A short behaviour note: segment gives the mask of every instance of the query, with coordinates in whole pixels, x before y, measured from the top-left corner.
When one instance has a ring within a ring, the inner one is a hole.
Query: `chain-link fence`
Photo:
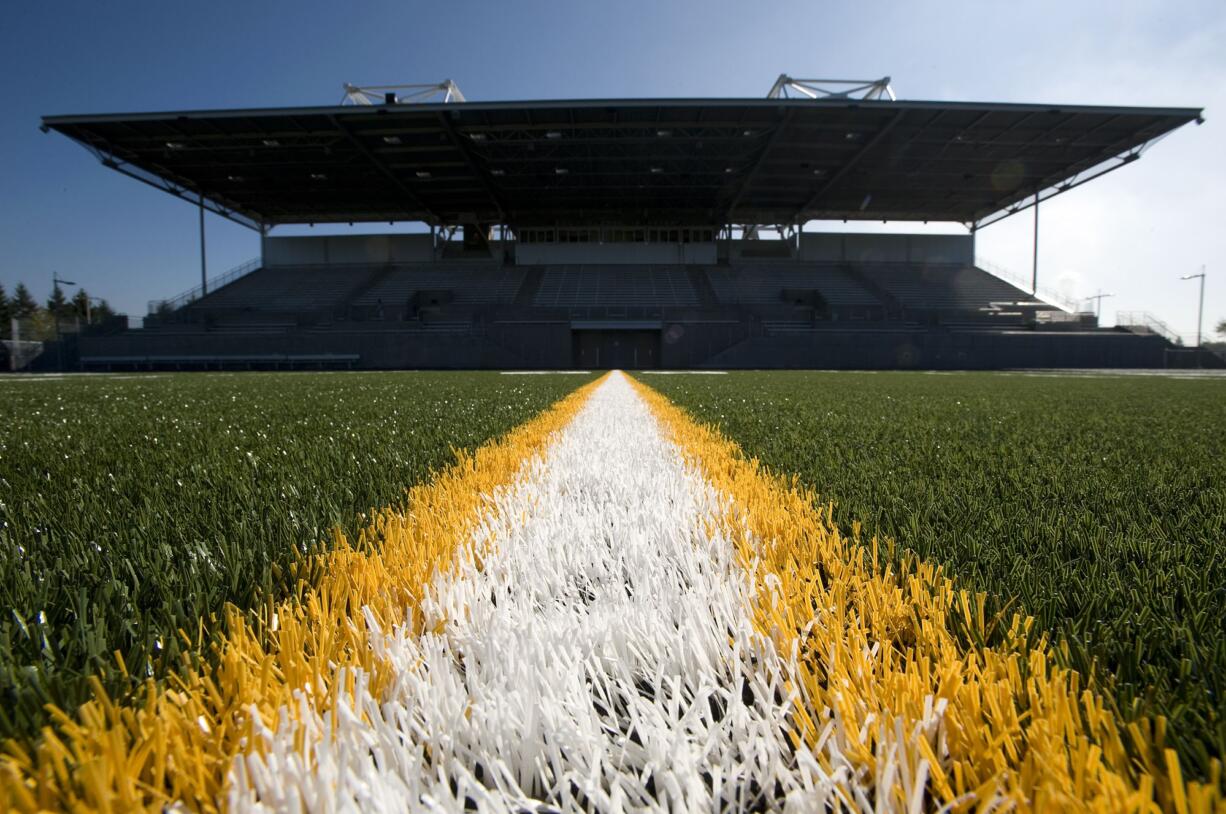
[[[2,351],[0,355],[0,369],[11,371],[17,371],[25,369],[32,361],[42,354],[44,347],[44,343],[37,341],[15,340],[5,339],[0,341],[0,347]]]
[[[0,360],[0,370],[19,371],[36,367],[42,369],[58,369],[63,367],[64,346],[70,343],[84,328],[83,320],[75,315],[66,315],[57,320],[45,311],[40,311],[30,316],[10,319],[4,332],[0,334],[0,346],[3,350]],[[56,358],[44,357],[47,353],[54,354]]]

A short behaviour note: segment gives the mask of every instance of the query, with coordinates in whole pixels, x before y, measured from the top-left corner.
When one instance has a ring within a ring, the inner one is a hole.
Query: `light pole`
[[[1204,265],[1198,274],[1183,275],[1180,279],[1185,280],[1195,279],[1199,278],[1200,282],[1199,289],[1198,316],[1197,325],[1197,348],[1201,348],[1202,330],[1203,310],[1204,288],[1206,275]]]
[[[1095,311],[1096,321],[1100,316],[1101,306],[1101,302],[1103,299],[1113,297],[1114,293],[1102,293],[1101,288],[1097,294],[1086,298],[1088,302],[1090,300],[1096,301]]]
[[[58,272],[53,272],[53,289],[61,284],[72,286],[77,286],[78,284],[73,281],[71,281],[58,277]]]
[[[55,327],[55,332],[57,351],[57,367],[61,373],[63,370],[63,353],[60,330],[60,315],[57,311],[53,316]],[[53,287],[52,296],[54,296],[56,291],[61,284],[73,286],[77,285],[75,282],[59,278],[57,272],[53,272]]]

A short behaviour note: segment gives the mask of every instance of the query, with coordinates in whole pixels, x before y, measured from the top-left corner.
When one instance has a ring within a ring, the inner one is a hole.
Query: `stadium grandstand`
[[[1201,118],[1201,110],[896,100],[886,79],[868,83],[781,78],[763,99],[620,99],[501,102],[468,102],[453,84],[347,89],[338,106],[44,117],[43,123],[93,152],[105,166],[191,202],[208,210],[260,233],[261,257],[181,295],[152,301],[142,328],[74,336],[70,359],[83,370],[170,368],[929,368],[1152,367],[1205,363],[1146,317],[1113,329],[1041,292],[1037,262],[1030,282],[1009,281],[976,264],[976,232],[1027,210],[1037,221],[1042,202],[1132,163],[1166,133]],[[962,223],[965,235],[807,232],[812,221],[902,221]],[[420,223],[420,233],[278,236],[284,224],[382,223]]]

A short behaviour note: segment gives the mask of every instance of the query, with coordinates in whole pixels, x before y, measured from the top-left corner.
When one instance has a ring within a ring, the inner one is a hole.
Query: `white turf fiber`
[[[614,373],[556,438],[543,457],[527,461],[514,484],[492,496],[470,551],[461,552],[459,566],[436,577],[422,610],[429,633],[413,638],[401,627],[371,633],[377,653],[394,666],[395,680],[383,697],[372,697],[362,674],[333,712],[317,714],[310,691],[300,693],[297,719],[286,712],[259,735],[263,753],[236,759],[229,781],[231,810],[387,811],[412,809],[469,810],[822,810],[831,804],[834,783],[847,780],[846,768],[826,777],[809,753],[792,747],[784,666],[755,631],[748,612],[754,589],[730,542],[712,531],[721,498],[683,460],[624,376]]]

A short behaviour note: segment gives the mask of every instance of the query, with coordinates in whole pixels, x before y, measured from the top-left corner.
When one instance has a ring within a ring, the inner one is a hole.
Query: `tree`
[[[61,287],[55,282],[51,295],[47,301],[46,310],[56,318],[60,318],[66,316],[71,310],[68,306],[68,302]]]
[[[109,304],[105,299],[100,299],[94,303],[92,310],[92,314],[94,322],[103,322],[116,316],[116,314]]]
[[[15,289],[14,295],[11,301],[11,311],[13,316],[19,319],[26,319],[32,317],[39,309],[38,305],[27,288],[24,283],[18,283]]]
[[[12,313],[11,304],[3,285],[0,285],[0,338],[5,339],[10,339],[11,319]]]
[[[1226,339],[1226,319],[1222,319],[1217,325],[1215,329],[1216,333]]]
[[[87,321],[93,316],[91,312],[89,301],[89,296],[85,289],[82,287],[78,288],[71,300],[71,307],[73,312],[81,319]]]
[[[22,339],[47,342],[57,338],[57,327],[51,313],[47,310],[39,308],[25,320],[21,328]]]

